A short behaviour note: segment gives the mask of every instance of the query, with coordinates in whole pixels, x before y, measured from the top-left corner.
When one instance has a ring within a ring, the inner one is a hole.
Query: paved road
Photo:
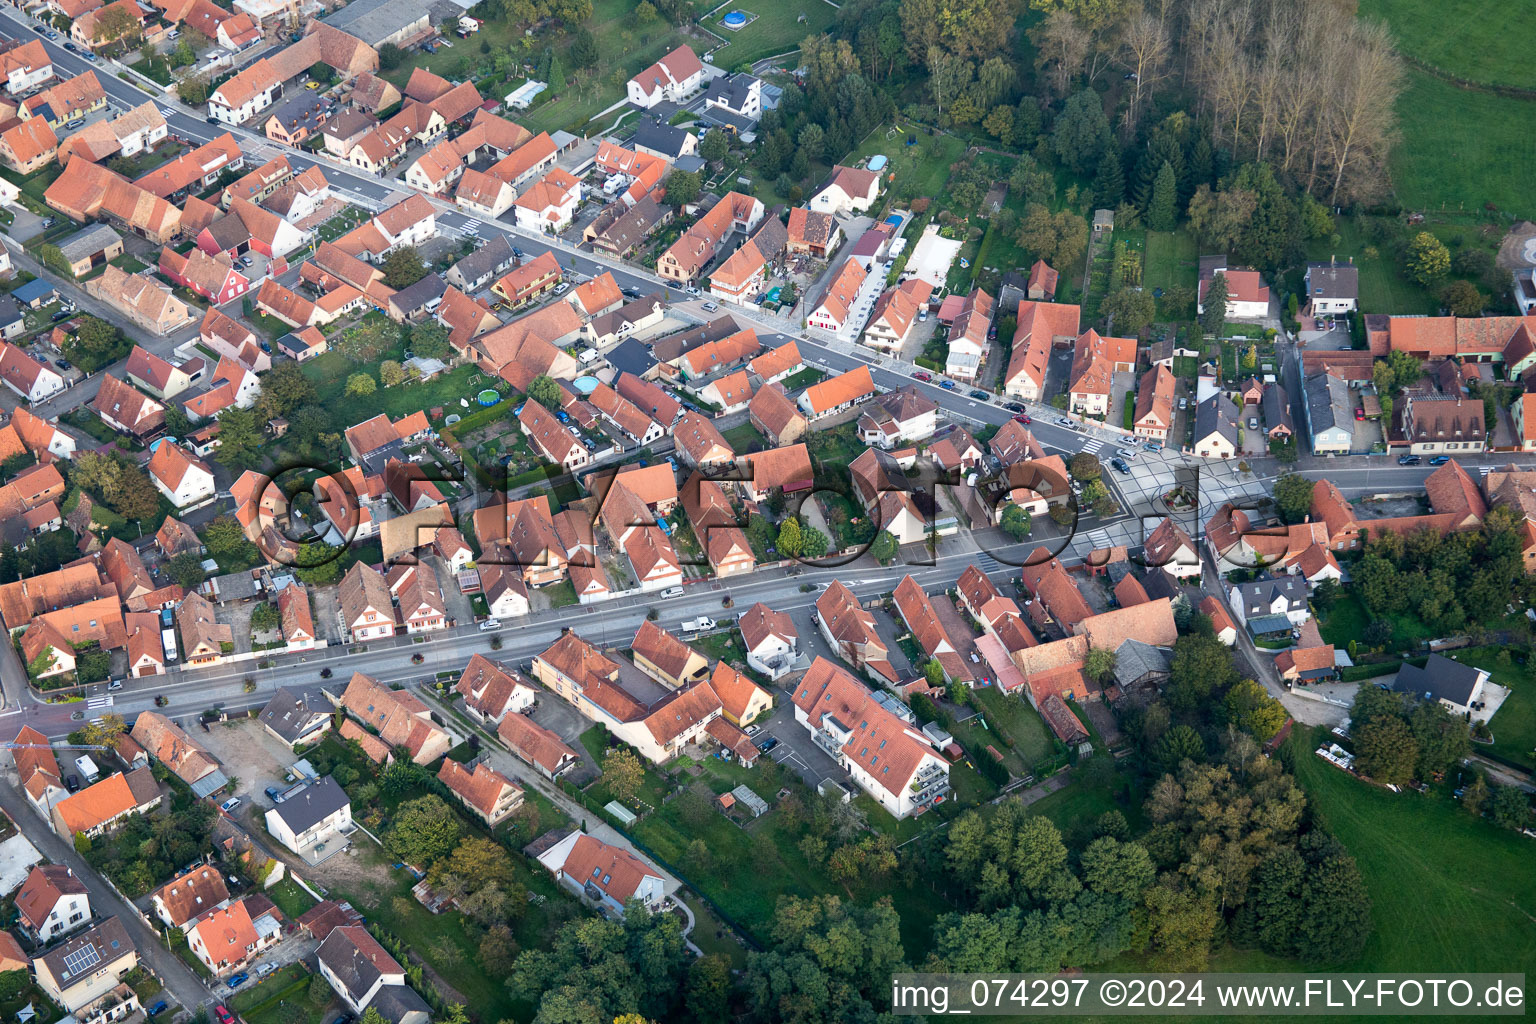
[[[118,916],[137,946],[139,957],[153,970],[179,1004],[193,1010],[211,1000],[201,981],[178,955],[166,949],[163,943],[111,889],[103,885],[91,885],[92,909],[98,918]],[[98,877],[94,869],[50,828],[46,826],[21,794],[13,771],[7,771],[6,785],[0,785],[0,805],[22,828],[28,838],[51,863],[68,865],[80,878],[90,879]]]

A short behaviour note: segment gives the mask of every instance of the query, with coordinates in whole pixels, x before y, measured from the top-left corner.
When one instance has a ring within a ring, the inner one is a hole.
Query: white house
[[[717,110],[753,121],[760,120],[762,115],[762,82],[749,73],[737,73],[731,75],[718,77],[710,84],[706,97],[706,110]]]
[[[281,87],[277,74],[265,58],[261,58],[222,84],[208,96],[208,111],[211,117],[225,124],[239,126],[273,103]]]
[[[10,389],[29,402],[34,404],[45,400],[64,390],[64,381],[61,375],[46,365],[32,358],[20,349],[6,342],[0,342],[0,378]]]
[[[7,91],[15,97],[29,92],[55,76],[51,59],[41,39],[32,39],[0,56],[0,71],[4,72]]]
[[[1358,269],[1353,265],[1352,257],[1345,265],[1338,265],[1334,259],[1327,263],[1309,263],[1305,276],[1305,295],[1313,314],[1342,314],[1358,309]]]
[[[1253,627],[1257,620],[1284,618],[1292,625],[1303,623],[1311,616],[1308,604],[1309,588],[1305,579],[1298,576],[1287,575],[1279,578],[1268,576],[1251,582],[1233,585],[1229,592],[1229,603],[1240,625]]]
[[[168,439],[159,443],[148,465],[148,472],[157,489],[178,509],[188,509],[205,503],[215,498],[216,484],[214,475],[207,465]]]
[[[1485,719],[1487,712],[1479,716],[1474,705],[1481,702],[1490,676],[1489,672],[1438,654],[1431,654],[1423,668],[1404,662],[1392,686],[1395,691],[1438,702],[1453,714]]]
[[[739,617],[738,624],[745,642],[748,666],[775,681],[793,669],[798,651],[798,635],[792,619],[785,613],[772,610],[762,602],[754,605]]]
[[[1200,259],[1197,312],[1204,313],[1204,298],[1216,273],[1224,276],[1228,293],[1226,317],[1234,319],[1261,319],[1267,316],[1269,311],[1270,291],[1263,283],[1261,274],[1257,271],[1228,269],[1225,256],[1213,257],[1207,256]]]
[[[806,205],[813,211],[845,216],[866,211],[874,204],[879,188],[879,174],[873,171],[839,165],[834,167],[830,178]]]
[[[699,87],[704,78],[704,66],[692,49],[685,44],[680,46],[628,81],[627,95],[630,102],[643,109],[649,109],[664,101],[678,102],[690,95]]]
[[[580,203],[581,187],[579,180],[558,166],[552,169],[542,178],[526,189],[515,201],[514,208],[517,226],[530,231],[557,233],[569,226]]]
[[[349,797],[333,777],[327,776],[311,782],[295,792],[291,791],[274,807],[265,813],[266,830],[281,843],[302,856],[313,846],[329,836],[350,833],[353,829]]]
[[[17,911],[17,923],[25,934],[41,945],[46,945],[63,935],[87,924],[91,916],[89,890],[67,865],[38,865],[33,867],[12,899]]]

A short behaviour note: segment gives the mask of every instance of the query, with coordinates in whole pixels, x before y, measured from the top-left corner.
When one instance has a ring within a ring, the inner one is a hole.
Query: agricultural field
[[[1507,98],[1483,92],[1465,90],[1420,72],[1409,71],[1406,88],[1397,105],[1402,140],[1394,147],[1390,170],[1394,188],[1404,205],[1429,212],[1442,210],[1476,212],[1489,203],[1517,217],[1536,216],[1536,192],[1531,186],[1529,167],[1530,143],[1527,127],[1536,113],[1536,101]]]
[[[1401,51],[1408,57],[1469,80],[1516,87],[1536,88],[1536,68],[1529,59],[1528,10],[1516,5],[1491,5],[1474,0],[1442,0],[1433,4],[1420,0],[1361,0],[1359,15],[1387,22]]]

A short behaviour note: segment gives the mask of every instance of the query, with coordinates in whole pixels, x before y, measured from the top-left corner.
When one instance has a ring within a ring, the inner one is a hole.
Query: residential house
[[[63,390],[64,383],[62,376],[49,367],[28,355],[21,349],[0,340],[0,380],[21,398],[34,405],[54,396]]]
[[[122,238],[110,227],[103,223],[85,227],[59,242],[60,251],[69,264],[71,273],[77,278],[83,277],[96,267],[106,263],[123,254]]]
[[[538,860],[572,891],[603,908],[608,913],[622,915],[630,901],[639,901],[649,912],[660,913],[667,901],[663,878],[628,850],[606,843],[580,831],[572,830],[539,856]]]
[[[222,871],[216,866],[197,864],[173,878],[150,895],[151,908],[159,919],[171,928],[183,931],[202,915],[225,906],[229,903],[229,894]]]
[[[270,899],[259,893],[244,897],[223,907],[206,912],[186,929],[187,943],[193,955],[216,977],[233,974],[279,941],[282,936],[282,916]]]
[[[4,75],[6,91],[13,96],[25,95],[53,78],[55,74],[51,59],[41,39],[32,39],[0,52],[0,75]]]
[[[532,660],[532,676],[591,720],[604,725],[614,736],[636,748],[644,758],[654,763],[668,762],[691,743],[697,743],[711,721],[721,716],[721,702],[707,681],[700,681],[678,688],[656,702],[641,701],[625,685],[619,664],[571,631],[566,631],[554,644]]]
[[[1358,310],[1358,269],[1354,266],[1352,256],[1347,264],[1339,265],[1332,257],[1328,263],[1308,263],[1304,279],[1305,293],[1309,310],[1314,316],[1343,314]]]
[[[17,915],[17,924],[23,935],[35,944],[46,945],[90,922],[91,910],[89,890],[67,865],[38,864],[31,868],[21,886],[12,896]]]
[[[1281,679],[1289,685],[1300,683],[1317,683],[1332,679],[1337,674],[1335,650],[1332,644],[1312,647],[1295,647],[1281,652],[1274,660],[1275,668]]]
[[[860,439],[867,445],[874,445],[887,450],[928,439],[937,429],[937,404],[910,384],[896,390],[875,396],[863,405],[857,428]]]
[[[867,272],[863,264],[850,256],[831,278],[819,301],[806,317],[807,326],[833,332],[841,331],[845,325],[851,325],[855,309],[855,303],[867,276]]]
[[[1283,579],[1266,575],[1251,582],[1231,585],[1229,592],[1229,606],[1235,614],[1238,624],[1247,628],[1256,635],[1288,629],[1307,620],[1311,614],[1307,604],[1309,593],[1305,579],[1287,575]]]
[[[756,390],[748,406],[749,421],[768,441],[774,448],[795,444],[803,435],[807,427],[807,419],[787,393],[781,384],[770,384]]]
[[[1294,428],[1289,397],[1284,385],[1277,382],[1266,386],[1262,402],[1262,408],[1267,437],[1271,440],[1287,441],[1294,435]]]
[[[718,76],[711,81],[705,95],[705,116],[720,119],[733,129],[742,122],[754,123],[761,119],[763,107],[762,99],[763,87],[762,81],[743,71],[734,74]]]
[[[196,796],[203,797],[219,791],[228,783],[214,755],[176,724],[157,712],[139,712],[131,733],[132,737],[146,752],[185,783]],[[196,593],[187,595],[177,610],[177,623],[189,652],[196,648],[200,639],[199,629],[187,629],[188,602],[192,602],[192,615],[211,616],[212,607]],[[229,636],[229,626],[222,626],[222,636]]]
[[[494,284],[491,290],[510,305],[517,305],[553,289],[562,279],[562,271],[552,251],[545,251],[532,259],[521,263]]]
[[[32,960],[33,974],[38,986],[46,996],[82,1024],[98,1024],[138,1013],[138,1002],[133,990],[120,981],[139,964],[137,947],[120,919],[114,916],[103,920],[88,930],[43,952]],[[114,1015],[111,1009],[125,1006]]]
[[[277,689],[258,717],[263,727],[279,741],[290,747],[307,746],[321,739],[331,727],[333,708],[320,690],[284,686]],[[290,585],[281,593],[286,593],[296,585]]]
[[[1053,349],[1073,344],[1079,336],[1080,306],[1032,301],[1023,301],[1019,306],[1009,365],[1004,375],[1005,393],[1012,397],[1034,402],[1043,400],[1048,363]]]
[[[431,1012],[425,1001],[406,984],[404,969],[361,924],[333,927],[319,946],[316,959],[320,973],[355,1015],[361,1016],[367,1007],[373,1006],[393,1024],[427,1024]],[[366,0],[354,6],[369,6]]]
[[[679,46],[656,62],[630,79],[627,84],[627,95],[630,102],[643,109],[649,109],[664,101],[679,102],[698,89],[704,78],[704,67],[690,47],[685,44]]]
[[[699,414],[690,412],[683,415],[673,428],[673,435],[677,450],[686,464],[691,467],[708,471],[732,465],[736,457],[734,451],[711,421]]]
[[[1170,369],[1164,365],[1156,365],[1142,376],[1137,390],[1132,431],[1137,436],[1166,443],[1173,422],[1175,379]]]
[[[204,370],[207,365],[200,358],[177,366],[137,345],[130,353],[124,372],[129,382],[160,399],[168,399],[188,389]]]
[[[44,197],[50,207],[79,222],[98,216],[159,244],[165,244],[175,239],[181,228],[181,210],[160,196],[76,154],[70,158],[63,173],[47,188]]]
[[[29,175],[53,160],[58,150],[58,138],[44,117],[35,117],[16,124],[0,133],[0,160],[18,174]]]
[[[478,654],[473,654],[455,686],[455,691],[462,696],[464,709],[482,723],[497,725],[508,715],[522,714],[535,705],[536,691],[504,666]]]
[[[391,748],[405,746],[416,764],[428,764],[442,756],[453,746],[453,738],[431,720],[431,711],[410,692],[392,690],[366,675],[355,671],[338,703],[353,717],[376,731],[381,739]]]
[[[448,284],[466,293],[472,293],[485,288],[513,265],[515,259],[512,246],[506,235],[497,232],[477,249],[454,264],[444,275]]]
[[[501,720],[497,728],[498,738],[517,756],[534,767],[547,778],[553,779],[573,765],[580,763],[580,757],[555,734],[521,714],[509,714]]]
[[[738,625],[744,641],[747,663],[751,668],[776,681],[794,668],[798,651],[798,631],[789,615],[769,608],[766,604],[758,602],[738,617]],[[743,725],[742,720],[734,724]]]
[[[272,808],[265,812],[264,821],[268,834],[295,853],[305,857],[315,845],[337,835],[347,835],[354,829],[349,797],[331,775],[311,780],[296,792],[290,791]]]
[[[629,143],[637,152],[650,155],[671,163],[697,154],[698,137],[682,128],[657,122],[641,123]]]
[[[621,200],[610,205],[583,229],[583,240],[591,245],[593,249],[616,259],[626,258],[654,229],[670,222],[674,216],[673,207],[659,203],[651,194],[645,194],[632,202]]]
[[[1031,267],[1026,284],[1026,295],[1029,300],[1038,301],[1053,302],[1059,279],[1059,273],[1042,259],[1038,259]]]
[[[1180,580],[1198,579],[1201,573],[1200,561],[1197,547],[1187,532],[1178,525],[1171,516],[1165,516],[1144,541],[1143,561],[1147,566],[1161,567]]]
[[[544,459],[569,473],[586,466],[590,459],[590,453],[564,427],[555,417],[532,398],[526,400],[518,417],[520,428],[529,439],[530,446]]]
[[[1104,338],[1091,329],[1077,338],[1069,386],[1071,410],[1085,415],[1102,417],[1108,415],[1112,402],[1114,373],[1135,370],[1137,342],[1131,338]]]
[[[394,636],[396,622],[388,586],[383,577],[377,571],[358,561],[347,571],[338,588],[338,599],[343,625],[352,641],[357,642]]]
[[[842,238],[841,228],[833,215],[825,212],[814,211],[804,207],[793,207],[789,214],[787,248],[790,253],[807,254],[818,259],[826,259],[837,250]]]
[[[1490,676],[1488,671],[1436,653],[1430,655],[1422,669],[1405,661],[1392,685],[1394,691],[1428,701],[1437,702],[1454,715],[1478,717],[1475,712],[1479,711]]]
[[[557,234],[570,225],[581,199],[581,184],[576,178],[559,167],[550,170],[538,181],[523,191],[514,203],[515,219],[518,227],[528,230]]]
[[[803,490],[808,490],[814,486],[814,473],[808,451],[804,442],[739,456],[738,464],[741,468],[740,487],[744,496],[750,501],[761,501],[776,490],[786,495]]]
[[[1203,314],[1206,293],[1215,275],[1224,275],[1227,291],[1226,314],[1229,319],[1262,319],[1269,315],[1269,289],[1263,285],[1261,276],[1257,271],[1232,269],[1227,266],[1226,255],[1201,257],[1199,263],[1199,279],[1196,311]]]
[[[894,667],[889,663],[889,650],[877,631],[873,615],[861,606],[856,596],[841,581],[833,580],[816,600],[815,607],[817,624],[825,639],[844,660],[875,678],[892,684],[898,681]]]
[[[484,762],[476,764],[472,771],[450,758],[444,758],[437,778],[468,808],[490,828],[494,828],[523,805],[524,789]]]
[[[795,720],[807,729],[813,741],[848,771],[856,784],[899,820],[924,810],[949,793],[948,762],[941,757],[923,733],[893,712],[850,673],[824,658],[817,658],[807,673],[794,685]]]
[[[833,167],[830,177],[810,199],[806,205],[812,211],[844,216],[867,212],[874,203],[879,187],[880,175],[873,171],[837,165]]]
[[[650,621],[644,621],[633,639],[630,652],[637,668],[669,689],[676,689],[704,679],[709,675],[709,664],[707,659],[672,634]]]
[[[1231,458],[1238,454],[1240,447],[1237,406],[1224,393],[1218,392],[1196,406],[1193,450],[1202,457]]]
[[[1409,443],[1409,451],[1414,454],[1473,453],[1483,451],[1487,440],[1487,432],[1483,420],[1484,404],[1482,400],[1455,395],[1425,394],[1409,392],[1401,400],[1401,434]]]
[[[755,198],[731,191],[708,209],[657,261],[656,274],[682,284],[692,283],[714,256],[720,244],[734,231],[749,232],[760,223],[764,215],[763,203]]]
[[[103,375],[100,387],[90,406],[107,425],[118,432],[129,434],[142,441],[163,430],[165,423],[165,407],[107,372]]]
[[[214,305],[224,304],[246,293],[249,287],[249,279],[235,267],[233,260],[222,252],[212,256],[196,248],[183,255],[168,247],[162,251],[159,266],[160,272],[173,281],[206,298]]]
[[[801,396],[798,404],[810,421],[833,416],[851,409],[866,398],[877,394],[868,365],[861,365],[844,373],[810,386]]]
[[[949,320],[950,328],[945,369],[945,374],[961,382],[971,383],[976,380],[987,351],[994,301],[991,295],[978,288],[959,302],[958,308]],[[940,321],[947,319],[941,308]],[[952,296],[946,300],[946,306],[956,297]]]
[[[1323,372],[1308,377],[1303,381],[1304,397],[1302,411],[1313,453],[1319,455],[1346,455],[1354,448],[1353,406],[1346,383],[1331,373]]]
[[[126,315],[131,322],[156,335],[166,335],[194,321],[187,303],[175,297],[170,288],[148,277],[129,273],[109,264],[101,276],[85,282],[83,286],[87,294],[112,306]]]
[[[203,462],[176,444],[166,442],[157,446],[147,466],[150,477],[160,492],[179,510],[185,511],[202,506],[215,497],[216,483],[211,469]]]
[[[127,774],[115,773],[57,801],[51,808],[51,817],[55,831],[67,840],[73,840],[76,834],[94,838],[105,834],[130,815],[145,813],[159,805],[163,796],[150,768],[144,766]]]
[[[933,288],[928,282],[919,278],[910,278],[895,287],[886,289],[876,301],[869,323],[864,327],[863,342],[872,347],[888,351],[900,351],[906,343],[912,325],[926,305]]]

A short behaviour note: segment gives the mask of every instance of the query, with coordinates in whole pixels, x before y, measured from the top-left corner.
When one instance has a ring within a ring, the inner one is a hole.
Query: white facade
[[[793,668],[797,648],[795,642],[770,632],[755,648],[747,652],[747,662],[750,667],[771,679],[775,680],[787,673]]]
[[[91,915],[89,896],[88,891],[76,894],[64,894],[55,904],[48,915],[36,928],[36,934],[39,942],[44,945],[50,944],[53,940],[89,923]]]
[[[824,749],[831,748],[840,764],[848,771],[852,780],[898,820],[911,815],[926,801],[917,797],[922,790],[937,784],[947,785],[948,763],[929,750],[924,751],[911,775],[897,784],[894,792],[855,761],[841,754],[840,750],[847,737],[813,726],[806,712],[797,705],[795,709],[795,720],[810,732],[814,740]],[[918,791],[914,791],[913,784],[919,784]]]
[[[217,90],[209,97],[208,104],[209,115],[222,123],[233,126],[239,126],[273,103],[280,83],[272,82],[237,107],[230,107],[221,90]]]
[[[17,68],[8,73],[6,85],[7,91],[15,95],[20,95],[37,88],[55,76],[51,62],[29,69]]]
[[[282,805],[266,811],[265,824],[269,833],[295,853],[300,853],[326,835],[337,832],[350,832],[353,826],[350,804],[346,804],[320,821],[297,833],[292,830],[281,814]]]
[[[169,133],[168,125],[163,121],[131,133],[119,139],[121,148],[120,155],[130,157],[156,144],[167,137]]]
[[[151,478],[160,492],[180,510],[212,499],[216,492],[215,478],[211,473],[194,463],[188,466],[178,484],[174,489],[170,487],[155,474],[151,474]]]

